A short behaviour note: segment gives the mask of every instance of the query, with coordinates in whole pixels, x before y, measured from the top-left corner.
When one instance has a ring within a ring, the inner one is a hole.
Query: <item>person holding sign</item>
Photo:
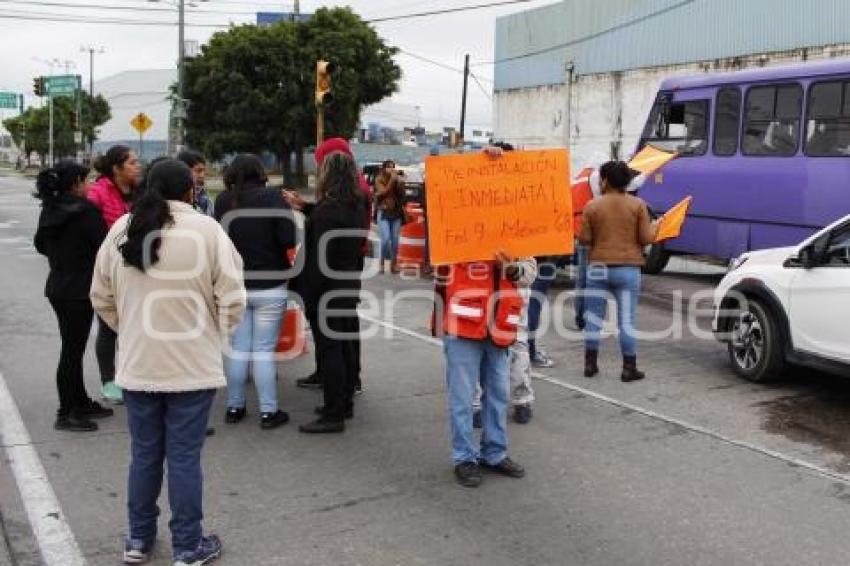
[[[637,369],[635,327],[641,276],[640,267],[644,264],[643,247],[655,241],[656,228],[651,221],[647,206],[641,199],[627,194],[626,190],[635,175],[625,162],[611,161],[601,166],[599,173],[602,195],[589,202],[585,208],[580,241],[590,248],[585,300],[586,316],[585,338],[586,348],[584,376],[594,377],[599,371],[597,362],[601,330],[606,314],[608,296],[613,294],[617,305],[619,336],[623,359],[622,382],[641,380],[646,376]]]
[[[534,275],[526,272],[530,269],[536,270],[536,264],[512,260],[504,251],[499,251],[492,261],[464,262],[439,266],[437,270],[435,311],[432,323],[436,335],[442,336],[444,343],[454,470],[458,483],[465,487],[478,487],[483,479],[481,467],[509,477],[522,478],[525,474],[524,468],[507,456],[507,409],[510,397],[511,347],[516,343],[526,303],[518,288],[518,281],[533,279]],[[475,440],[473,428],[473,409],[479,385],[481,389],[482,432],[480,446]],[[504,150],[499,146],[484,150],[491,158],[500,159]]]

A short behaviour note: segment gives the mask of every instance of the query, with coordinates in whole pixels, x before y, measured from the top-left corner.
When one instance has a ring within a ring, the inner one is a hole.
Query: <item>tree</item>
[[[356,130],[363,107],[377,102],[397,91],[402,72],[392,59],[398,49],[386,45],[373,29],[348,8],[318,9],[308,23],[282,22],[269,27],[239,26],[215,35],[199,56],[187,64],[186,96],[190,100],[187,127],[188,141],[215,159],[232,152],[271,152],[280,158],[287,182],[291,182],[291,154],[296,154],[296,178],[303,184],[303,151],[315,143],[316,108],[314,103],[315,65],[318,59],[333,61],[339,70],[334,76],[334,104],[326,110],[326,136],[350,137]]]
[[[46,157],[49,151],[49,108],[46,103],[42,108],[29,108],[20,116],[4,120],[3,125],[11,134],[16,145],[23,148],[26,154],[34,152],[40,156],[42,163],[46,163]],[[72,127],[72,119],[76,109],[76,99],[72,97],[57,97],[53,99],[54,109],[54,155],[60,157],[74,155],[78,146],[74,142],[74,131]],[[94,98],[87,93],[80,91],[82,116],[81,127],[84,139],[97,139],[98,128],[112,118],[108,102],[100,95]]]

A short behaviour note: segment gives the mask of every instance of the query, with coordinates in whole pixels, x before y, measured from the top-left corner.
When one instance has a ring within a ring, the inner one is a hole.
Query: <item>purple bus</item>
[[[639,194],[655,213],[662,213],[689,194],[695,198],[680,238],[650,249],[646,271],[654,274],[663,270],[671,254],[695,254],[728,260],[746,251],[794,245],[839,218],[850,213],[850,60],[829,61],[719,74],[671,78],[662,82],[637,150],[647,145],[678,152],[680,156],[646,181]]]

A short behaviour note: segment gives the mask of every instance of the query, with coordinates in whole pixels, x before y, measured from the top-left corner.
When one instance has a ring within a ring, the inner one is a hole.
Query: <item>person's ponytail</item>
[[[55,166],[41,171],[38,175],[36,181],[36,189],[34,196],[39,199],[45,204],[52,202],[59,195],[72,191],[77,184],[85,181],[89,172],[87,168],[72,161],[61,161]]]
[[[162,241],[161,232],[164,227],[172,225],[174,221],[168,201],[181,199],[192,187],[192,179],[191,170],[184,164],[172,159],[167,159],[156,164],[150,170],[147,183],[141,196],[137,199],[130,217],[125,242],[119,245],[119,250],[126,263],[143,271],[159,262],[159,250]]]

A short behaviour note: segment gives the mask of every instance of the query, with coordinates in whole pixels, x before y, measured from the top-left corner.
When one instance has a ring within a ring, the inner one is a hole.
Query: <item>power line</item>
[[[33,7],[56,7],[76,9],[86,9],[109,10],[141,12],[159,12],[176,13],[176,8],[142,6],[124,6],[93,4],[85,4],[61,2],[46,2],[27,0],[0,0],[0,3],[21,5],[25,5]],[[225,15],[230,14],[253,15],[257,12],[243,12],[226,10],[198,10],[187,7],[187,12],[195,14],[214,14]]]
[[[42,12],[17,12],[13,11],[0,14],[0,19],[7,19],[31,21],[100,24],[138,26],[176,26],[175,22],[135,19],[103,18],[82,17],[71,14],[50,14]],[[536,0],[503,0],[503,1],[462,7],[385,17],[367,19],[363,19],[364,23],[377,23],[441,15],[530,2]],[[225,24],[199,23],[187,23],[186,27],[223,28],[229,28],[233,22]],[[406,52],[409,55],[450,70],[459,71],[456,68]],[[31,6],[43,5],[48,6],[47,2],[36,2],[21,0],[0,0],[10,3],[27,4]],[[84,5],[53,2],[52,5],[74,8],[82,7]],[[192,11],[192,13],[236,14],[239,12],[207,11]],[[105,9],[116,8],[107,6],[88,4],[86,8]],[[241,14],[252,14],[256,12],[242,12]],[[150,7],[146,10],[153,11]]]
[[[9,11],[0,14],[0,19],[6,19],[27,21],[96,24],[143,26],[175,27],[179,24],[176,20],[172,22],[166,21],[142,20],[138,20],[111,18],[97,18],[67,14],[52,15],[41,12]],[[227,28],[232,24],[212,24],[186,23],[186,27]]]
[[[492,101],[492,97],[491,95],[483,86],[476,75],[470,71],[470,75],[481,90],[484,95],[490,100]]]
[[[665,14],[679,9],[685,6],[692,4],[698,0],[684,0],[638,18],[633,19],[600,31],[560,44],[527,53],[486,62],[475,63],[474,66],[479,66],[503,63],[526,58],[570,47],[602,36],[646,21]]]
[[[461,74],[465,73],[463,69],[449,65],[449,64],[434,60],[399,47],[399,52],[413,58],[430,64],[440,68]],[[492,83],[491,79],[481,77],[481,80]]]
[[[454,13],[503,6],[524,3],[528,3],[535,0],[505,0],[498,2],[494,2],[483,4],[437,10],[417,13],[393,16],[389,16],[364,20],[370,23],[378,23],[399,20]]]

